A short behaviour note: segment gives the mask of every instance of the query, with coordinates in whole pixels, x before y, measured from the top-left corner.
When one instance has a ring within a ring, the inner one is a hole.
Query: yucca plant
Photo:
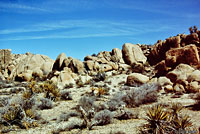
[[[172,111],[172,116],[174,116],[175,118],[179,115],[177,114],[185,107],[180,103],[172,103],[170,108]]]
[[[177,130],[181,129],[182,130],[186,130],[188,128],[192,127],[192,123],[190,117],[187,115],[183,115],[185,116],[180,116],[174,119],[173,122],[175,129]]]
[[[169,115],[170,114],[166,111],[165,111],[163,106],[161,105],[156,105],[148,109],[147,114],[147,118],[148,116],[147,120],[153,133],[161,133],[163,132],[164,134],[165,126],[163,124],[163,123],[168,121]]]

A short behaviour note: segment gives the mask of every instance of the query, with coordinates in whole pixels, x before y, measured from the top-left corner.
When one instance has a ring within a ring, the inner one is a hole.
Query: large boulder
[[[171,71],[166,75],[167,77],[168,78],[174,83],[179,80],[180,82],[180,80],[182,81],[186,81],[188,76],[192,73],[195,69],[190,66],[186,64],[182,64],[178,65],[173,71]]]
[[[40,68],[44,75],[48,75],[52,70],[53,64],[53,62],[49,62],[51,61],[47,62],[44,62],[41,67],[42,68]]]
[[[97,56],[99,58],[103,58],[107,61],[110,61],[111,59],[111,53],[107,51],[102,51],[104,52],[100,52]]]
[[[200,82],[200,70],[196,70],[190,74],[187,79],[189,81],[187,82],[191,82],[195,81]]]
[[[119,48],[114,48],[112,51],[112,55],[111,60],[114,62],[124,63],[122,52]]]
[[[25,54],[19,55],[13,55],[12,60],[13,61],[9,64],[10,76],[11,79],[15,79],[16,76],[20,74],[26,73],[28,69],[33,71],[33,70],[37,69],[36,74],[40,74],[38,75],[42,77],[42,75],[50,72],[53,64],[54,62],[55,61],[46,56],[37,54],[36,55],[28,53]],[[44,63],[48,63],[48,67],[44,65],[47,65]]]
[[[190,45],[180,48],[170,49],[170,50],[166,52],[166,65],[169,67],[175,67],[181,63],[191,65],[199,65],[200,63],[198,51],[196,46],[194,45]]]
[[[59,88],[61,89],[65,87],[65,85],[74,84],[75,84],[75,82],[72,76],[72,74],[66,71],[61,71],[58,77],[57,82]]]
[[[81,74],[85,73],[85,68],[83,62],[79,61],[81,60],[76,59],[72,59],[68,67],[71,68],[72,72],[76,73]]]
[[[95,62],[96,61],[88,60],[84,62],[85,64],[86,69],[90,71],[93,71],[94,70],[94,66]]]
[[[165,39],[167,40],[161,41],[163,40],[158,40],[156,44],[152,47],[150,54],[148,56],[148,62],[152,65],[154,65],[165,59],[165,56],[166,52],[172,48],[172,49],[175,48],[179,48],[181,47],[180,42],[181,44],[181,39],[180,35],[172,37]]]
[[[100,67],[100,71],[106,72],[109,71],[113,70],[113,67],[111,65],[107,64],[101,64]]]
[[[141,49],[138,45],[134,45],[129,43],[125,43],[123,46],[123,47],[122,51],[124,60],[126,64],[131,65],[134,63],[141,62],[141,63],[145,63],[147,60],[147,59],[144,55]]]
[[[62,66],[64,60],[67,59],[66,54],[65,53],[61,53],[57,58],[55,62],[54,61],[53,69],[51,70],[56,71],[61,71],[63,69]]]
[[[127,78],[126,85],[131,86],[135,86],[147,83],[149,81],[149,77],[146,76],[139,73],[134,73],[130,74]]]

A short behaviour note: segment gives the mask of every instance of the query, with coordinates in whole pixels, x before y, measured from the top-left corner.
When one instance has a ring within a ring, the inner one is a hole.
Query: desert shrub
[[[68,113],[63,112],[63,114],[62,112],[59,118],[58,117],[58,122],[67,121],[68,121],[69,118],[74,117],[80,117],[81,116],[78,112],[74,111],[72,111]]]
[[[106,94],[107,90],[106,90],[102,87],[91,87],[90,90],[91,88],[91,93],[92,95],[100,97],[101,96],[105,94]]]
[[[25,110],[19,105],[14,105],[12,106],[6,106],[0,114],[1,114],[0,117],[1,115],[0,125],[3,124],[3,125],[7,125],[11,127],[13,125],[17,125],[22,128],[26,128],[27,129],[31,127],[35,127],[38,126],[37,123],[35,112],[30,109],[26,110]]]
[[[122,96],[126,95],[122,92],[119,92],[115,94],[107,103],[108,107],[110,111],[114,111],[120,108],[125,106],[125,104],[122,100]]]
[[[45,96],[43,97],[53,100],[57,99],[55,100],[59,99],[60,95],[60,93],[56,85],[57,84],[55,84],[51,81],[46,81],[40,85],[40,89],[41,87],[45,93]]]
[[[79,118],[75,117],[71,117],[67,122],[62,122],[58,124],[56,124],[56,128],[53,128],[55,129],[51,132],[54,134],[58,134],[63,131],[70,131],[72,129],[77,129],[75,128],[80,129],[84,127],[84,125],[85,125],[83,120]]]
[[[114,117],[120,120],[134,119],[138,119],[139,113],[137,112],[133,112],[129,110],[123,109],[124,110],[119,110],[119,111]]]
[[[92,125],[105,125],[111,123],[111,121],[113,117],[112,111],[111,113],[109,110],[103,110],[101,111],[96,113],[94,117]]]
[[[70,91],[64,90],[66,91],[62,91],[61,90],[60,95],[61,100],[72,100],[72,95],[71,97]]]
[[[105,104],[100,104],[98,105],[94,103],[96,99],[95,97],[90,97],[84,96],[79,100],[79,104],[77,106],[77,110],[81,115],[81,116],[84,120],[85,124],[88,129],[90,129],[95,125],[104,125],[110,123],[111,120],[113,116],[110,111],[105,108],[107,108]]]
[[[141,128],[140,132],[144,134],[150,134],[148,133],[159,134],[176,134],[181,132],[182,133],[192,132],[196,134],[198,134],[198,130],[194,127],[189,116],[187,115],[183,115],[179,112],[183,109],[181,105],[179,104],[171,104],[173,105],[169,108],[162,107],[164,106],[159,104],[158,104],[149,108],[146,114],[147,116],[146,121],[147,119],[148,124],[146,124],[143,126]]]
[[[47,109],[51,109],[53,107],[53,103],[52,100],[51,100],[47,98],[40,98],[40,100],[38,104],[37,105],[38,108],[42,110]]]
[[[108,107],[109,105],[110,110],[114,110],[118,107],[123,105],[124,104],[128,107],[136,107],[142,104],[150,103],[158,101],[157,100],[158,96],[158,92],[160,88],[158,84],[145,84],[139,87],[133,87],[135,88],[127,87],[129,88],[124,91],[121,91],[114,95],[112,99],[108,102]]]

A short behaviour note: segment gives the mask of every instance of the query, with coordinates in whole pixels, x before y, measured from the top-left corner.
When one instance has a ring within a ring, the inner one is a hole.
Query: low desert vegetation
[[[177,103],[178,104],[174,103],[169,107],[164,107],[163,105],[159,104],[154,105],[151,107],[149,107],[146,113],[147,118],[146,119],[148,123],[141,127],[141,128],[140,132],[143,134],[147,134],[151,133],[156,134],[168,134],[187,133],[191,133],[198,134],[199,132],[198,130],[193,124],[190,117],[188,115],[181,113],[181,111],[183,108],[183,106],[181,104]]]
[[[145,84],[139,87],[127,87],[123,88],[123,90],[115,94],[113,98],[112,97],[110,101],[108,101],[108,105],[110,110],[115,110],[119,107],[125,105],[127,107],[137,107],[141,105],[142,104],[152,103],[157,101],[158,97],[158,92],[160,89],[159,85],[155,83],[151,84]]]
[[[36,111],[34,107],[34,103],[32,99],[28,100],[23,98],[24,97],[16,97],[18,98],[9,100],[9,97],[7,101],[1,101],[1,103],[3,107],[0,107],[0,126],[2,127],[1,132],[7,132],[12,131],[18,128],[24,129],[28,129],[33,127],[37,127],[38,126],[38,122],[41,118],[39,114]],[[13,125],[17,126],[15,127],[17,128],[13,128]]]

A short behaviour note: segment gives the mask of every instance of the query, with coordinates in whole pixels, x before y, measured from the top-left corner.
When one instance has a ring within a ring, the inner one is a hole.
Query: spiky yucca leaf
[[[177,114],[185,107],[180,103],[172,103],[171,106],[172,114],[175,116],[179,115]]]
[[[190,117],[187,115],[183,115],[185,116],[181,116],[175,119],[174,120],[174,124],[176,129],[179,130],[177,129],[181,129],[185,130],[187,128],[192,127],[192,123]]]
[[[168,119],[169,113],[165,111],[163,106],[159,105],[157,105],[153,106],[153,107],[148,109],[147,116],[149,121],[155,121],[158,122],[156,121],[167,120]]]
[[[166,127],[162,125],[162,124],[168,120],[169,114],[169,113],[165,111],[163,106],[161,105],[156,105],[148,109],[147,114],[147,118],[148,116],[147,120],[149,123],[151,130],[150,130],[151,132],[156,134],[159,133],[164,134],[164,132],[166,128]]]

